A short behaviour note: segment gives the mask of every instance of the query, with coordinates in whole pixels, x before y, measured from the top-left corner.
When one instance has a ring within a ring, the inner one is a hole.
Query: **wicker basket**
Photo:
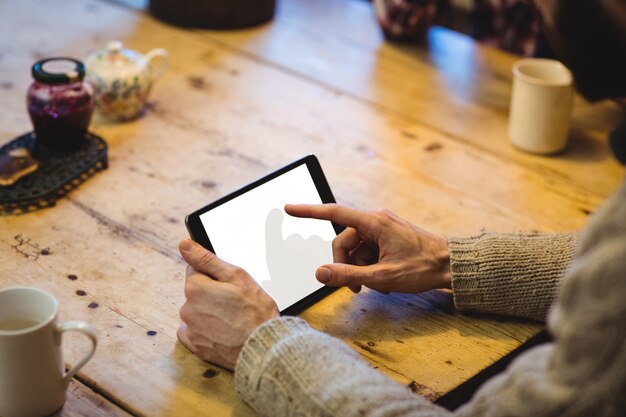
[[[236,29],[258,25],[272,19],[275,11],[276,0],[149,0],[149,11],[157,18],[168,23],[179,26],[188,27],[218,29]]]

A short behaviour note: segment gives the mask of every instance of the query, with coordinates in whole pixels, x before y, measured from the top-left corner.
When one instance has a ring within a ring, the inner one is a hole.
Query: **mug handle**
[[[161,77],[167,68],[169,61],[169,54],[165,49],[161,48],[157,48],[148,52],[145,56],[145,61],[149,68],[154,78],[155,79]],[[157,58],[161,58],[161,63],[154,71],[152,65],[152,61]]]
[[[66,331],[76,331],[85,335],[91,340],[91,347],[88,353],[64,375],[63,382],[66,387],[78,371],[81,368],[90,360],[94,353],[97,345],[97,337],[94,329],[88,323],[81,321],[68,321],[58,325],[57,329],[59,336]]]

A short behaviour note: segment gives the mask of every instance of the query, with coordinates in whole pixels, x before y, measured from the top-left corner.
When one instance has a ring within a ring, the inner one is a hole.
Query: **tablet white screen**
[[[283,211],[286,203],[321,204],[321,199],[306,165],[301,165],[284,174],[200,215],[201,222],[217,255],[228,262],[243,268],[273,297],[281,311],[297,302],[323,286],[315,278],[315,271],[320,265],[332,262],[332,241],[336,235],[332,224],[327,221],[297,218],[288,215]]]

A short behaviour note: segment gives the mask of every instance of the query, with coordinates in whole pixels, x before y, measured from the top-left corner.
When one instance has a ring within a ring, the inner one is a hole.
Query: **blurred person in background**
[[[469,27],[460,29],[467,32],[477,40],[513,53],[529,56],[535,55],[550,56],[552,52],[547,48],[541,32],[537,10],[532,2],[525,0],[474,0],[469,15]],[[380,26],[387,39],[397,42],[419,42],[424,40],[428,28],[433,24],[441,24],[448,27],[452,18],[452,11],[454,6],[451,0],[372,0]]]

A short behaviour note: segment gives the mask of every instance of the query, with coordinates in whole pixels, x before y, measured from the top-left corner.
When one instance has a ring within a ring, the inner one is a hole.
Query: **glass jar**
[[[48,58],[36,62],[31,69],[34,80],[27,93],[27,107],[34,129],[38,144],[50,149],[71,149],[79,147],[84,141],[94,108],[93,87],[87,82],[82,81],[85,75],[85,67],[82,62],[69,58]]]

